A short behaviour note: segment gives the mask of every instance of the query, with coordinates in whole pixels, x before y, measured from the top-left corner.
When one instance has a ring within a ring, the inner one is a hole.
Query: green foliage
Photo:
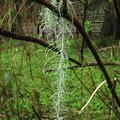
[[[4,106],[4,109],[0,108],[0,114],[5,115],[0,119],[7,119],[7,117],[10,119],[19,119],[21,118],[38,120],[32,107],[33,106],[38,114],[42,113],[44,115],[50,115],[50,116],[54,113],[53,110],[52,100],[51,97],[54,93],[52,83],[54,83],[52,76],[46,76],[47,73],[43,73],[43,69],[50,69],[50,66],[54,63],[54,58],[48,62],[47,68],[43,67],[46,60],[46,51],[43,47],[30,43],[25,43],[24,42],[25,46],[19,45],[19,47],[15,48],[15,44],[20,44],[20,42],[10,41],[4,43],[3,46],[4,48],[1,54],[0,65],[0,99],[2,99],[1,103],[1,107]],[[78,113],[85,104],[91,95],[94,90],[104,79],[103,75],[98,67],[86,67],[84,68],[75,68],[72,70],[66,69],[68,76],[70,76],[66,82],[66,87],[65,91],[66,95],[64,98],[64,103],[66,107],[66,119],[70,119],[74,118],[76,120],[83,120],[88,119],[88,115],[94,120],[106,119],[113,118],[117,119],[114,113],[110,116],[109,113],[109,108],[99,99],[105,100],[107,103],[112,102],[108,98],[111,97],[106,84],[102,86],[100,91],[94,97],[87,108],[83,111],[81,115],[78,115]],[[117,77],[119,80],[119,66],[117,66],[112,68],[107,66],[107,70],[109,71],[111,78]],[[95,61],[90,51],[86,48],[84,51],[84,58],[90,58],[84,62],[86,63]],[[72,39],[70,39],[70,46],[69,55],[77,59],[74,53],[76,49]],[[106,55],[103,57],[103,61],[109,60],[111,53],[110,51],[105,52],[103,50],[101,53]],[[48,57],[52,56],[56,53],[50,52],[49,51]],[[116,90],[119,94],[119,83],[116,87]],[[117,57],[117,62],[119,62],[119,53],[114,57]],[[107,94],[108,99],[101,92],[101,90]],[[109,61],[115,61],[112,57]],[[117,48],[114,52],[117,53]],[[72,62],[71,65],[75,65]],[[58,66],[54,66],[55,69]],[[116,70],[116,73],[112,72]],[[70,65],[67,63],[68,67]],[[96,40],[97,41],[98,37]]]
[[[92,29],[92,23],[88,20],[86,20],[85,23],[85,29],[88,34]]]
[[[60,56],[52,51],[47,50],[42,47],[35,44],[23,42],[13,41],[3,40],[5,38],[2,38],[3,43],[0,44],[0,119],[6,120],[8,119],[19,120],[21,119],[36,120],[38,119],[37,115],[41,117],[46,120],[49,119],[55,119],[54,116],[53,99],[51,99],[55,93],[56,88],[55,84],[59,77],[55,74],[58,69],[59,59],[65,58],[62,54],[60,58]],[[102,120],[118,119],[115,114],[108,106],[112,107],[115,112],[119,114],[120,110],[116,104],[110,92],[107,84],[101,87],[101,88],[95,95],[86,109],[82,113],[81,115],[78,114],[80,110],[85,104],[88,100],[95,89],[105,78],[100,70],[98,66],[89,66],[70,69],[66,69],[66,67],[76,65],[66,60],[62,63],[60,67],[61,71],[65,73],[66,81],[65,79],[66,85],[64,92],[64,98],[62,102],[61,101],[62,106],[66,106],[64,112],[65,120],[86,120],[90,119],[95,120]],[[82,38],[74,39],[73,38],[67,39],[66,36],[62,36],[66,32],[65,27],[68,31],[70,35],[71,33],[67,27],[69,23],[65,26],[62,18],[62,22],[58,20],[59,19],[53,15],[55,14],[50,14],[50,11],[47,11],[46,16],[47,19],[45,28],[50,26],[57,38],[56,44],[58,47],[64,54],[64,51],[68,53],[68,56],[80,61],[80,51]],[[117,47],[103,50],[98,49],[102,47],[107,47],[113,45],[114,41],[110,36],[110,38],[106,38],[102,36],[92,36],[94,41],[93,42],[96,47],[103,62],[114,62],[119,63],[120,59],[119,54],[119,50]],[[108,71],[114,84],[114,78],[116,77],[120,80],[119,72],[120,74],[120,65],[116,66],[106,66],[107,71]],[[96,62],[93,56],[87,47],[85,45],[84,54],[84,58],[83,65],[86,65],[86,63],[94,63]],[[13,15],[15,11],[11,7],[6,14],[8,17],[8,27],[10,31],[11,25]],[[85,29],[88,34],[92,29],[93,24],[90,21],[96,18],[92,18],[85,21]],[[88,3],[96,7],[100,5],[98,4],[104,1],[88,0]],[[119,82],[117,82],[116,89],[117,93],[120,94],[119,86]],[[43,74],[43,70],[48,70],[50,69],[54,70],[52,72],[44,73]],[[64,40],[67,44],[66,43],[67,47],[61,49]],[[45,67],[46,57],[46,52],[48,52],[47,57],[47,64]],[[98,11],[103,14],[103,7]],[[93,15],[94,13],[90,11],[86,14]],[[0,18],[0,25],[4,24]],[[50,44],[55,45],[51,39]],[[56,27],[59,27],[58,31],[56,33]],[[49,39],[50,34],[46,35]],[[31,16],[34,14],[27,13]],[[68,50],[68,45],[71,48]],[[48,77],[47,74],[52,74]],[[63,80],[64,76],[60,79]],[[56,25],[55,22],[59,22]],[[62,67],[65,68],[63,71]],[[34,9],[32,7],[31,11]],[[61,41],[63,42],[61,46]],[[53,80],[53,75],[55,75]],[[42,16],[46,14],[42,14]],[[68,40],[70,44],[68,44]],[[61,9],[61,7],[58,8]],[[95,19],[98,20],[98,18]]]

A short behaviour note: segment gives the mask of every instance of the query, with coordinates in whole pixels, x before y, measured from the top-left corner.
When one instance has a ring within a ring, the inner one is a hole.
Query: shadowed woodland
[[[20,0],[0,0],[0,74],[0,120],[114,120],[112,119],[119,120],[120,118],[120,61],[120,1],[118,0]]]

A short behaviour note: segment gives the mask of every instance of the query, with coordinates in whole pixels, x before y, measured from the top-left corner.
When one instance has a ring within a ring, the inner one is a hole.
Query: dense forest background
[[[114,120],[112,119],[119,120],[120,118],[120,65],[120,22],[120,0],[0,0],[0,74],[0,120]]]

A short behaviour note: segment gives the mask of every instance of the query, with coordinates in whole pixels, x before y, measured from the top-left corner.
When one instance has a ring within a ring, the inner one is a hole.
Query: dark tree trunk
[[[114,34],[114,39],[116,40],[120,40],[120,21],[117,17],[115,21]]]
[[[101,34],[106,37],[113,36],[114,30],[114,15],[115,17],[113,9],[114,7],[112,3],[108,3],[108,5],[106,9],[105,14],[104,22],[102,27]]]
[[[114,32],[114,36],[115,40],[120,40],[120,15],[119,17],[120,13],[120,0],[116,0],[115,8],[117,9],[116,12],[117,14],[115,19],[115,23]]]
[[[116,14],[115,7],[112,3],[108,3],[108,5],[106,9],[104,21],[101,32],[102,35],[106,37],[113,36],[115,40],[119,40],[120,38],[120,20],[119,20],[117,15]],[[120,13],[120,1],[118,0],[117,0],[118,2],[117,3],[117,7],[119,10]]]

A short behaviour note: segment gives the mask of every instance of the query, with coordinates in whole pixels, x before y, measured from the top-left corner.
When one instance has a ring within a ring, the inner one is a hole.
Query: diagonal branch
[[[120,100],[113,86],[114,86],[108,73],[102,62],[102,61],[99,56],[96,50],[94,45],[93,44],[91,40],[87,34],[85,30],[82,26],[78,19],[77,18],[73,16],[73,17],[67,13],[68,14],[64,14],[63,12],[63,17],[65,18],[73,24],[79,31],[87,44],[92,53],[96,60],[104,75],[108,84],[109,89],[110,89],[112,94],[116,101],[119,106],[120,106]],[[42,4],[48,8],[59,16],[59,13],[57,9],[50,3],[46,0],[31,0],[36,2],[38,2],[36,3]]]
[[[11,31],[3,30],[1,27],[0,29],[0,34],[1,36],[10,37],[10,38],[23,41],[36,43],[42,45],[43,47],[47,47],[52,50],[54,51],[58,51],[58,49],[53,46],[50,46],[48,43],[44,42],[44,39],[42,40],[37,39],[33,37],[28,36],[24,36],[10,32]]]
[[[57,52],[59,55],[60,53],[59,49],[53,46],[48,44],[49,43],[46,43],[44,39],[40,40],[36,38],[28,36],[24,36],[10,32],[6,30],[3,30],[1,27],[0,30],[0,35],[6,37],[7,37],[18,40],[29,42],[36,43],[43,46],[44,47],[52,50],[53,51]],[[79,66],[83,65],[82,64],[74,59],[70,57],[68,57],[69,60],[74,63],[78,65]]]

